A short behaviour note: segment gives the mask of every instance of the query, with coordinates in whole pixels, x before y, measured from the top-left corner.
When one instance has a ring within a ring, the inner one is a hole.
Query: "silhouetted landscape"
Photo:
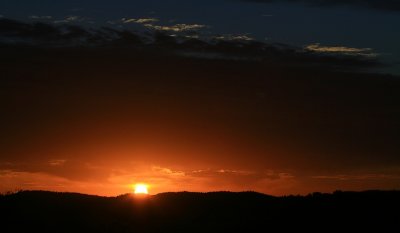
[[[113,197],[92,196],[73,193],[61,193],[38,191],[23,191],[17,193],[0,196],[0,208],[2,212],[2,232],[232,232],[236,231],[247,232],[295,231],[322,232],[339,232],[373,230],[380,232],[391,232],[397,228],[400,218],[397,212],[400,207],[400,192],[395,191],[335,192],[331,194],[315,193],[305,196],[292,196],[276,197],[253,192],[234,193],[230,192],[192,193],[188,192],[168,193],[140,197],[130,194]]]

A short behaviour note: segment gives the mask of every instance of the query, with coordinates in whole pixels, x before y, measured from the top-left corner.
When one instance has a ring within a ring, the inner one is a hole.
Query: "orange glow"
[[[144,184],[136,184],[134,188],[134,193],[137,194],[148,194],[148,185]]]

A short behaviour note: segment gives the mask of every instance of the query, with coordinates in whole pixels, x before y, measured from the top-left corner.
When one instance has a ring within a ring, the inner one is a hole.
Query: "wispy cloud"
[[[311,178],[315,179],[319,179],[338,180],[344,180],[342,181],[349,180],[366,180],[393,179],[400,179],[400,176],[398,175],[386,174],[361,174],[353,175],[343,174],[339,174],[337,175],[324,175],[312,176]]]
[[[173,169],[157,166],[153,166],[152,169],[152,171],[165,175],[176,176],[184,176],[186,175],[185,172],[181,171],[171,170]]]
[[[100,195],[111,196],[119,194],[126,192],[127,188],[123,185],[114,183],[94,182],[80,181],[72,180],[42,172],[30,172],[24,171],[4,170],[0,170],[0,192],[18,190],[45,190],[65,192],[79,192],[83,193]]]
[[[127,18],[123,18],[122,17],[121,22],[125,24],[132,23],[145,24],[149,24],[154,23],[159,21],[159,19],[155,18],[137,18],[139,19],[131,18],[132,19]]]
[[[245,175],[249,175],[255,173],[253,172],[248,171],[236,170],[224,169],[220,169],[216,171],[217,173],[230,174]]]
[[[52,166],[63,166],[66,162],[68,160],[62,159],[56,159],[48,161],[49,165]]]
[[[61,20],[57,20],[53,21],[55,24],[66,23],[70,23],[81,22],[86,21],[86,18],[79,16],[67,16],[66,18]]]
[[[189,31],[194,31],[208,27],[206,25],[198,24],[177,24],[169,26],[164,26],[149,24],[144,24],[145,27],[155,30],[162,31],[180,32]]]
[[[378,54],[373,52],[373,49],[369,48],[357,48],[341,46],[323,46],[318,43],[315,44],[307,45],[305,48],[306,50],[320,53],[333,54],[340,54],[354,56],[375,57],[379,55]]]
[[[256,40],[252,37],[248,35],[250,34],[240,34],[234,35],[230,34],[227,34],[223,35],[218,35],[212,38],[218,40],[236,41],[251,41]]]
[[[158,18],[149,17],[147,18],[122,18],[121,20],[113,21],[108,21],[107,23],[109,24],[122,26],[124,24],[138,24],[143,26],[148,29],[159,31],[174,32],[178,33],[176,32],[196,31],[207,27],[206,25],[200,24],[188,24],[184,23],[168,25],[163,25],[159,23],[155,24],[160,21]],[[176,20],[170,20],[169,19],[168,24],[172,23]]]

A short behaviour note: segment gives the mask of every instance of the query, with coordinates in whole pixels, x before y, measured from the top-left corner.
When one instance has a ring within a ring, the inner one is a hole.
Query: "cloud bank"
[[[232,60],[240,60],[278,63],[284,65],[315,67],[315,66],[345,69],[381,67],[378,54],[371,48],[353,48],[342,45],[330,46],[325,46],[318,44],[313,44],[303,47],[297,47],[284,44],[276,44],[257,41],[249,35],[203,35],[201,30],[208,26],[200,24],[177,24],[169,26],[163,26],[152,24],[156,20],[151,18],[135,19],[123,19],[128,23],[138,23],[151,30],[143,33],[131,31],[125,28],[119,29],[104,27],[88,29],[71,23],[83,19],[75,16],[64,19],[70,23],[51,24],[41,22],[37,23],[28,23],[7,19],[0,19],[0,44],[7,45],[24,45],[46,47],[74,47],[78,46],[89,47],[119,46],[133,48],[147,49],[162,48],[164,52],[176,55],[193,57],[203,59]]]
[[[311,51],[319,53],[335,54],[339,54],[351,56],[359,56],[370,57],[374,57],[378,56],[378,54],[373,52],[373,49],[369,48],[355,48],[343,46],[323,46],[317,43],[318,44],[311,44],[305,47],[305,49]]]

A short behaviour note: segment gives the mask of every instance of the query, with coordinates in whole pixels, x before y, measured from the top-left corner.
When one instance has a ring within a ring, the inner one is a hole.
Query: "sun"
[[[136,184],[134,188],[134,193],[137,194],[148,194],[148,185],[146,184],[142,184],[142,183],[140,184]]]

